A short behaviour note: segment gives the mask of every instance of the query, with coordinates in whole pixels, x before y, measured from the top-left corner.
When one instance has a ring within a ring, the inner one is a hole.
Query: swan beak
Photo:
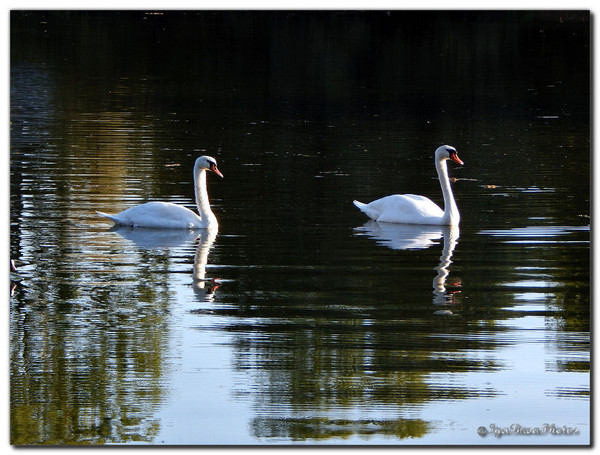
[[[456,152],[454,152],[450,155],[450,159],[451,159],[455,162],[461,165],[464,165],[463,161],[459,158]]]
[[[222,178],[223,178],[223,174],[220,172],[215,164],[211,164],[210,169],[210,171],[214,172],[216,174]]]

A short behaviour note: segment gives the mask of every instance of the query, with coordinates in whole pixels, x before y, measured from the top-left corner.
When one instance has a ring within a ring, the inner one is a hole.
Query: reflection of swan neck
[[[460,215],[453,194],[450,182],[447,167],[446,159],[436,159],[435,164],[443,195],[444,205],[444,213],[443,218],[448,225],[458,225],[460,219]]]
[[[211,209],[208,195],[207,184],[206,170],[200,167],[199,163],[197,161],[194,168],[194,180],[196,203],[199,215],[202,220],[207,222],[207,225],[217,225],[217,220]]]
[[[204,231],[199,238],[199,243],[196,249],[193,268],[193,282],[195,287],[201,289],[205,287],[206,266],[207,264],[209,252],[218,232],[216,228]]]
[[[439,265],[435,269],[438,273],[433,281],[434,295],[434,303],[447,303],[445,294],[446,290],[446,279],[450,272],[449,267],[452,262],[451,258],[454,250],[457,244],[458,239],[460,235],[460,229],[455,225],[443,227],[443,233],[444,245]]]

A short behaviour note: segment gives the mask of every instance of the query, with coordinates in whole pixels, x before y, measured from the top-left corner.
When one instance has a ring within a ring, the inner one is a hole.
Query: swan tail
[[[96,212],[97,214],[103,217],[105,217],[111,220],[117,224],[119,223],[119,222],[118,218],[114,215],[107,214],[103,212],[97,211]]]
[[[378,213],[377,213],[373,210],[369,208],[369,204],[367,204],[354,200],[353,203],[356,207],[372,219],[376,220],[378,217]]]

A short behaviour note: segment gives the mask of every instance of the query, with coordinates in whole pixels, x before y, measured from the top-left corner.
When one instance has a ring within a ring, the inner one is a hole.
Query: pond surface
[[[10,431],[12,444],[444,444],[590,444],[590,192],[589,13],[416,13],[180,12],[147,14],[140,12],[11,13],[11,258],[17,268],[10,273]],[[366,202],[393,193],[423,194],[442,204],[432,151],[444,142],[455,146],[465,166],[448,165],[461,218],[460,228],[389,225],[370,221],[351,204],[354,198]],[[208,176],[209,196],[220,226],[218,232],[116,229],[95,210],[113,213],[150,200],[172,201],[194,210],[192,168],[196,156],[214,155],[225,179]]]

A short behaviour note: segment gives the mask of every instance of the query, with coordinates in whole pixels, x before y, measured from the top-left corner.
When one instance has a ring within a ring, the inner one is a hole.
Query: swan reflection
[[[446,288],[447,283],[446,281],[450,272],[449,267],[452,262],[451,258],[454,250],[457,244],[460,233],[458,226],[444,226],[442,229],[444,240],[444,245],[439,265],[435,269],[439,273],[433,280],[433,291],[434,295],[433,302],[436,305],[452,304],[456,303],[455,298],[456,294],[460,293],[461,282],[458,278],[452,285],[452,291]],[[445,313],[437,313],[440,314],[447,314]]]
[[[437,244],[439,239],[443,237],[443,248],[439,263],[434,269],[437,273],[433,280],[433,305],[446,305],[456,303],[455,298],[460,291],[460,280],[456,280],[448,290],[447,278],[450,272],[449,267],[452,262],[451,258],[460,236],[459,226],[405,225],[401,224],[378,222],[372,220],[359,227],[355,228],[356,232],[374,239],[376,243],[394,250],[408,250],[425,249]],[[451,314],[451,310],[438,310],[434,314]]]
[[[201,230],[186,230],[164,229],[140,228],[118,226],[114,226],[108,230],[117,233],[122,237],[134,243],[141,248],[157,249],[178,247],[194,241],[200,234]]]
[[[206,267],[210,250],[216,238],[218,229],[179,230],[169,229],[156,229],[121,227],[117,226],[110,229],[111,232],[116,232],[124,238],[134,243],[141,248],[158,249],[179,247],[193,243],[197,244],[195,251],[192,278],[192,285],[196,294],[203,300],[213,300],[215,292],[220,285],[217,279],[211,278],[206,278]]]
[[[217,230],[203,230],[201,234],[197,238],[197,246],[194,259],[193,272],[193,287],[196,294],[203,300],[214,300],[214,294],[220,285],[216,278],[206,278],[206,266],[210,250],[216,238]]]

